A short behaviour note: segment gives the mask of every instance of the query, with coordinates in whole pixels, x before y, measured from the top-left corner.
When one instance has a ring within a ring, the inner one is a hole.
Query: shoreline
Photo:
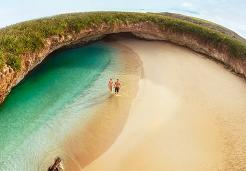
[[[197,19],[187,17],[173,14],[172,15],[165,13],[147,13],[117,12],[91,12],[87,13],[79,13],[72,15],[76,18],[66,20],[62,17],[57,16],[28,22],[19,23],[18,26],[25,26],[27,23],[29,28],[40,28],[38,29],[30,29],[33,35],[40,35],[28,37],[32,34],[26,32],[22,33],[28,35],[23,39],[18,27],[11,26],[4,29],[6,36],[15,33],[17,39],[21,42],[23,46],[18,53],[7,50],[9,49],[4,45],[2,59],[4,55],[9,53],[17,57],[11,60],[14,60],[8,65],[4,59],[1,68],[0,76],[2,80],[0,84],[0,103],[2,103],[9,94],[13,87],[15,87],[27,74],[44,60],[49,54],[58,49],[71,44],[84,43],[100,39],[105,35],[124,32],[133,33],[135,36],[151,40],[163,40],[187,47],[194,51],[206,54],[224,63],[232,68],[236,72],[246,76],[246,66],[245,59],[246,47],[244,39],[239,36],[228,29],[217,25],[213,23],[197,21]],[[59,23],[64,22],[68,26],[75,21],[82,24],[76,25],[79,27],[61,27]],[[26,42],[32,43],[37,41],[39,42],[32,51]],[[60,27],[59,32],[52,32],[54,25]],[[51,31],[50,34],[43,34],[43,30]],[[13,40],[9,42],[15,47],[16,42]],[[87,22],[83,23],[83,18],[88,18]],[[45,20],[47,24],[43,25],[40,23]],[[97,18],[95,23],[94,18]]]
[[[114,144],[103,154],[84,169],[82,171],[133,171],[137,170],[146,171],[152,170],[159,171],[177,171],[182,170],[186,171],[229,170],[242,170],[246,161],[243,160],[245,156],[243,153],[246,143],[244,130],[246,129],[242,122],[237,121],[244,118],[246,95],[246,89],[244,80],[234,75],[223,67],[204,57],[185,48],[162,42],[148,42],[139,40],[125,39],[119,39],[117,43],[122,44],[132,49],[139,56],[143,63],[144,74],[139,83],[139,90],[136,97],[133,102],[128,119],[123,130]],[[235,141],[241,142],[239,146],[235,147],[231,145]],[[242,163],[240,164],[236,163],[239,159]],[[226,93],[229,98],[224,98]],[[238,131],[239,127],[242,131]]]
[[[64,160],[64,165],[66,170],[78,171],[88,165],[106,151],[114,142],[117,138],[124,127],[125,122],[127,121],[130,108],[133,99],[136,95],[138,87],[138,82],[141,71],[138,69],[141,68],[141,64],[138,58],[138,56],[125,46],[108,42],[104,42],[104,43],[113,47],[113,48],[117,48],[118,53],[121,64],[120,72],[117,76],[121,81],[123,86],[121,92],[119,96],[115,96],[113,93],[107,97],[105,101],[100,104],[97,104],[92,110],[89,115],[92,115],[85,121],[85,125],[81,126],[78,125],[72,132],[67,139],[63,144],[65,151],[67,157]]]

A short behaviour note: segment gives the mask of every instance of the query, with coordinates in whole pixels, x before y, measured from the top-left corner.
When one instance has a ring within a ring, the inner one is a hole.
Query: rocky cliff
[[[228,49],[227,45],[223,45],[215,46],[215,44],[207,41],[204,41],[202,37],[197,36],[191,33],[186,33],[178,32],[169,28],[162,28],[157,24],[150,21],[143,21],[145,22],[129,23],[117,23],[113,25],[114,26],[105,23],[100,25],[100,27],[94,27],[81,30],[77,32],[73,32],[62,35],[54,35],[50,37],[45,39],[43,48],[35,52],[30,52],[22,54],[21,59],[21,66],[19,70],[13,70],[9,65],[4,65],[0,73],[0,103],[2,103],[13,87],[21,81],[27,74],[30,71],[36,66],[43,61],[44,58],[48,56],[51,52],[68,45],[79,43],[86,43],[90,41],[99,39],[108,34],[115,33],[128,32],[132,33],[138,37],[154,40],[163,40],[183,46],[187,47],[197,52],[202,53],[219,61],[230,67],[233,71],[246,77],[246,58],[241,58],[235,57],[228,53]]]

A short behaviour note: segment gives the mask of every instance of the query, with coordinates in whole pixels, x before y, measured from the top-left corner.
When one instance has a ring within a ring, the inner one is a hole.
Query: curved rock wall
[[[112,27],[103,24],[99,27],[95,29],[82,30],[78,33],[74,33],[63,36],[54,36],[46,39],[44,48],[40,51],[36,53],[28,53],[23,55],[22,58],[21,68],[20,71],[14,71],[11,67],[5,66],[0,74],[0,103],[2,103],[13,87],[21,81],[25,77],[27,73],[40,63],[46,57],[53,51],[65,46],[78,43],[85,43],[102,38],[104,35],[114,33],[126,32],[130,32],[139,37],[147,39],[156,40],[163,40],[187,47],[197,52],[202,53],[206,55],[222,62],[226,65],[230,67],[233,71],[242,75],[246,78],[246,58],[242,59],[231,56],[228,55],[227,47],[215,47],[211,44],[207,43],[200,38],[194,36],[190,34],[178,33],[171,30],[166,29],[161,29],[156,25],[150,22],[146,22],[144,23],[115,25]]]

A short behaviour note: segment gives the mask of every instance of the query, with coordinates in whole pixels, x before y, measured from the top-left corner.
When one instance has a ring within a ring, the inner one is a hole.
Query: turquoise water
[[[69,122],[72,125],[78,114],[82,115],[95,101],[87,99],[98,99],[106,97],[104,86],[103,84],[98,85],[94,91],[88,91],[90,87],[95,86],[95,82],[100,78],[100,80],[105,80],[110,72],[115,69],[112,65],[115,52],[113,48],[101,43],[97,43],[83,47],[67,50],[53,54],[36,69],[23,80],[19,85],[15,87],[6,100],[0,107],[0,133],[1,137],[0,142],[0,171],[15,170],[37,170],[40,164],[45,157],[45,152],[44,148],[52,147],[52,143],[59,141],[69,128]],[[80,106],[75,108],[72,106]],[[60,129],[65,131],[59,131]]]

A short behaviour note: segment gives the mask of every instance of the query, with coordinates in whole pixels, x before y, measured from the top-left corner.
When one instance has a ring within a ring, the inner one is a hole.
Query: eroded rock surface
[[[91,41],[101,39],[105,35],[115,33],[128,32],[132,33],[136,36],[141,38],[155,40],[163,40],[183,46],[187,47],[197,52],[202,53],[217,60],[221,62],[227,66],[233,71],[245,77],[246,77],[246,58],[237,58],[229,55],[228,50],[226,46],[214,47],[213,43],[206,43],[202,39],[191,34],[179,33],[171,30],[165,29],[161,29],[153,23],[149,22],[143,22],[145,23],[126,24],[114,25],[114,27],[104,24],[99,27],[91,29],[86,30],[82,30],[78,33],[73,33],[62,36],[60,35],[54,36],[49,38],[45,40],[44,48],[38,52],[34,53],[27,53],[22,56],[21,67],[20,71],[15,71],[8,66],[4,66],[0,74],[0,103],[2,103],[9,93],[13,87],[21,81],[27,74],[31,70],[36,66],[43,61],[44,58],[54,51],[60,48],[77,44],[84,44]]]

